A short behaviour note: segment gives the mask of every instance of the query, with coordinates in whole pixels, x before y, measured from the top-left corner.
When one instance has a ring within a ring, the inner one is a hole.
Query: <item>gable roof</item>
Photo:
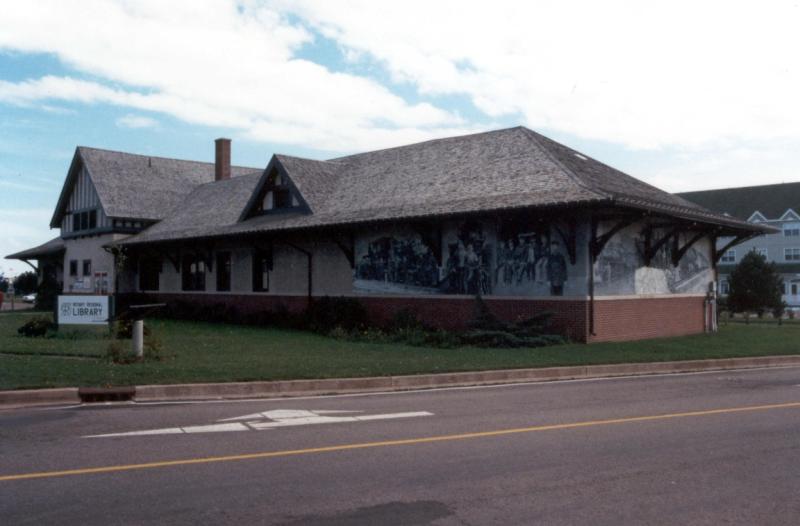
[[[65,251],[65,245],[63,239],[59,236],[48,241],[38,246],[5,256],[5,259],[13,259],[22,260],[37,259],[59,254]]]
[[[748,220],[758,210],[767,220],[776,220],[782,217],[788,209],[800,210],[800,182],[720,189],[680,193],[676,194],[711,210],[743,220]]]
[[[427,217],[499,210],[595,203],[650,211],[751,232],[771,230],[711,212],[678,196],[667,193],[525,128],[515,128],[436,140],[322,161],[316,161],[281,155],[275,155],[269,165],[286,173],[308,204],[309,211],[265,215],[228,223],[209,221],[195,229],[189,237],[182,228],[171,231],[149,229],[122,242],[126,244],[304,228],[382,221],[418,219]],[[247,204],[217,199],[217,205],[241,210],[240,219],[246,217]],[[267,169],[258,188],[269,175]]]
[[[85,167],[97,193],[101,204],[107,216],[114,217],[147,220],[162,220],[194,187],[214,180],[214,163],[198,162],[135,154],[78,146],[51,221],[51,228],[58,228],[66,209],[73,186],[80,172],[80,167]],[[235,177],[249,173],[261,172],[260,168],[231,166],[231,176]]]

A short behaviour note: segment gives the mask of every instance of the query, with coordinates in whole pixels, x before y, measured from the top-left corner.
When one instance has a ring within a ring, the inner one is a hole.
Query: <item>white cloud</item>
[[[91,0],[78,3],[51,1],[23,3],[5,11],[0,20],[0,49],[54,54],[75,69],[91,75],[92,80],[63,76],[49,76],[17,82],[0,82],[0,101],[28,106],[51,100],[112,104],[154,112],[164,112],[189,122],[234,128],[259,139],[283,143],[311,145],[322,148],[355,150],[405,142],[411,137],[427,137],[468,131],[459,117],[427,103],[410,104],[374,80],[332,71],[310,61],[292,58],[299,47],[313,40],[313,35],[264,3],[216,0],[205,2],[106,2]],[[81,19],[93,22],[80,32],[64,21]]]
[[[0,273],[13,276],[31,269],[24,263],[17,260],[6,260],[5,256],[43,243],[56,236],[57,234],[48,230],[47,226],[52,215],[52,209],[41,208],[37,209],[12,209],[3,207],[0,211]]]
[[[136,129],[143,128],[153,128],[158,126],[158,121],[152,118],[139,115],[129,114],[117,119],[116,122],[117,126]]]
[[[490,117],[520,114],[525,123],[536,128],[546,127],[582,137],[616,142],[632,148],[652,148],[672,145],[696,147],[721,141],[800,137],[800,72],[795,55],[800,46],[800,33],[796,29],[800,13],[797,2],[689,1],[649,2],[623,1],[548,1],[524,2],[499,0],[490,2],[408,0],[401,2],[296,0],[279,3],[346,48],[372,56],[386,66],[396,80],[411,83],[424,93],[440,95],[463,94]]]

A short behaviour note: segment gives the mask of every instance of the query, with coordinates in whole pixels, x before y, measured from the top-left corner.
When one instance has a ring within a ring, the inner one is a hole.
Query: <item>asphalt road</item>
[[[0,521],[4,524],[212,524],[237,523],[317,525],[322,524],[798,524],[800,520],[800,367],[768,370],[585,381],[328,398],[160,405],[122,405],[0,412]],[[142,431],[154,434],[89,437]]]

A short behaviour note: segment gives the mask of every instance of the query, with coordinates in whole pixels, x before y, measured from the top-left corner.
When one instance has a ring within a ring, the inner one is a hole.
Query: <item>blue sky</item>
[[[5,6],[0,28],[0,257],[57,236],[47,225],[76,145],[212,162],[214,137],[232,137],[234,164],[264,167],[274,152],[320,158],[489,129],[525,125],[666,190],[675,191],[798,180],[800,133],[800,72],[796,56],[798,11],[796,3],[707,2],[701,6],[688,2],[532,2],[419,2],[211,0],[204,2],[82,0],[72,3],[45,0]],[[0,272],[16,273],[27,268],[21,263],[0,259]],[[77,33],[73,19],[85,21]]]

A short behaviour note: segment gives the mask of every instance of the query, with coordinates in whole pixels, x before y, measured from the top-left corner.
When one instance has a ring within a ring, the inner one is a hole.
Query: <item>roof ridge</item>
[[[694,190],[681,192],[677,192],[674,194],[679,195],[694,194],[710,192],[736,191],[743,190],[750,190],[758,188],[764,188],[785,186],[796,185],[800,185],[800,181],[790,181],[792,182],[769,183],[770,184],[744,186],[730,187],[701,190]]]
[[[154,155],[134,153],[116,150],[86,146],[79,146],[76,147],[77,150],[92,150],[94,151],[125,155],[135,157],[158,159],[170,161],[176,161],[186,163],[191,163],[205,165],[215,165],[213,161],[211,162],[177,158]],[[259,170],[262,168],[240,165],[231,165],[232,168],[243,168],[248,169]]]
[[[326,160],[335,162],[346,159],[357,157],[364,155],[408,148],[431,143],[460,139],[482,135],[487,135],[521,128],[524,129],[521,125],[511,127],[498,129],[453,136],[435,138],[402,145],[383,148],[333,158]]]
[[[600,190],[585,181],[571,169],[565,165],[550,152],[548,148],[539,141],[540,134],[528,128],[520,126],[526,137],[533,142],[544,152],[547,157],[559,167],[572,179],[580,186],[605,198],[611,198],[614,197],[604,190]],[[597,161],[590,157],[593,161]]]

